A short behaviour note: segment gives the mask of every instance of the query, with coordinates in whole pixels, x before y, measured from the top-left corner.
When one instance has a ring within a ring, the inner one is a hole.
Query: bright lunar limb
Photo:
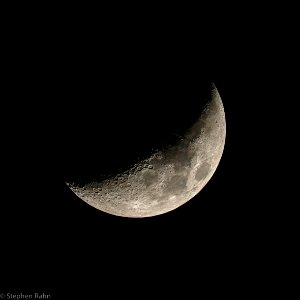
[[[125,171],[106,179],[87,183],[83,185],[76,182],[66,182],[70,189],[80,198],[92,206],[109,214],[126,217],[139,218],[160,215],[178,208],[199,193],[213,175],[220,161],[224,149],[226,130],[225,114],[221,98],[215,85],[211,83],[210,99],[207,99],[204,109],[199,112],[199,117],[192,127],[183,134],[177,143],[161,149],[154,150],[150,156],[138,162],[130,167]]]

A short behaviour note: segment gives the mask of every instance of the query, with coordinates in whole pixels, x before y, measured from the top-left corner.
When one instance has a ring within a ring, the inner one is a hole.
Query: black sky
[[[5,247],[2,258],[8,261],[7,278],[13,278],[17,271],[20,282],[25,282],[28,277],[32,285],[58,287],[75,272],[78,280],[89,280],[92,270],[96,270],[98,283],[101,287],[111,280],[122,282],[129,276],[129,270],[134,270],[133,282],[141,282],[152,272],[157,273],[157,284],[172,274],[176,279],[186,276],[186,270],[204,268],[213,273],[214,268],[220,270],[222,276],[233,266],[238,272],[240,259],[248,266],[255,262],[255,253],[257,245],[265,240],[266,226],[264,216],[267,204],[256,193],[262,170],[256,166],[261,135],[256,134],[262,129],[256,121],[260,118],[257,107],[267,105],[259,102],[265,91],[265,69],[253,39],[230,34],[225,30],[218,29],[208,35],[208,39],[194,38],[186,35],[162,36],[160,41],[151,43],[150,38],[126,40],[118,44],[94,42],[89,46],[76,44],[77,38],[62,36],[59,43],[49,44],[37,53],[28,52],[17,64],[22,83],[12,87],[12,99],[7,110],[12,117],[6,123],[3,161],[5,165],[1,214],[2,240]],[[150,144],[161,143],[177,125],[182,129],[195,118],[198,91],[212,79],[215,83],[223,101],[227,124],[227,136],[224,152],[219,166],[213,177],[199,195],[175,211],[154,218],[130,219],[112,216],[101,212],[88,205],[73,194],[64,184],[64,178],[84,169],[85,161],[92,163],[95,155],[99,155],[99,161],[108,167],[134,158],[140,151],[144,153]]]

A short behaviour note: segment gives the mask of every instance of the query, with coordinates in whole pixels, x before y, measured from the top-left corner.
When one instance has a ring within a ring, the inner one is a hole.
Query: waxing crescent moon
[[[198,194],[212,177],[220,161],[224,148],[226,133],[226,125],[224,109],[220,95],[215,85],[211,83],[209,96],[203,109],[199,112],[199,116],[195,123],[183,134],[176,143],[162,149],[154,150],[149,156],[137,162],[126,170],[103,180],[96,180],[82,185],[75,181],[66,182],[70,189],[80,198],[90,205],[104,212],[118,216],[136,218],[149,217],[163,214],[178,208]]]

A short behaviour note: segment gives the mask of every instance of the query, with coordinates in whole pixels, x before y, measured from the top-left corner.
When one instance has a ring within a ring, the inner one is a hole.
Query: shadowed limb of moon
[[[106,179],[92,182],[82,185],[77,182],[66,182],[70,189],[80,198],[92,206],[107,213],[119,216],[137,218],[159,215],[176,209],[198,194],[214,174],[222,155],[224,147],[226,134],[226,126],[225,115],[222,101],[216,87],[212,83],[210,97],[193,126],[182,135],[177,143],[158,150],[154,150],[150,156],[131,166],[125,171]]]

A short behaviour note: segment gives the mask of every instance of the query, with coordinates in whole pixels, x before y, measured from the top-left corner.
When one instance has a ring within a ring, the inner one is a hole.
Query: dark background
[[[272,81],[269,75],[273,70],[263,34],[253,35],[253,28],[244,26],[241,32],[235,26],[223,28],[221,23],[215,28],[200,30],[168,30],[164,32],[150,28],[149,33],[142,29],[131,35],[119,28],[120,37],[104,29],[99,38],[76,30],[64,32],[45,39],[26,36],[13,51],[9,76],[18,77],[9,88],[9,102],[3,110],[3,193],[1,203],[1,219],[4,272],[9,285],[36,286],[77,291],[76,283],[93,283],[103,289],[111,282],[124,293],[134,285],[151,290],[161,286],[168,286],[167,279],[171,279],[173,287],[186,281],[195,288],[190,278],[196,274],[198,283],[217,275],[227,281],[246,284],[237,274],[245,274],[245,269],[269,268],[266,246],[274,233],[270,220],[274,204],[265,191],[265,174],[268,167],[266,146],[272,137],[261,123],[267,117],[261,113],[275,98],[270,98],[266,89]],[[99,155],[99,160],[109,171],[147,151],[149,146],[162,144],[174,129],[182,130],[194,120],[199,97],[209,81],[214,81],[223,100],[227,124],[227,137],[223,156],[215,174],[199,195],[178,209],[157,217],[141,219],[130,219],[108,215],[91,207],[74,195],[64,184],[64,178],[82,172],[89,174],[96,171],[86,167],[86,161],[92,165],[95,155]]]

